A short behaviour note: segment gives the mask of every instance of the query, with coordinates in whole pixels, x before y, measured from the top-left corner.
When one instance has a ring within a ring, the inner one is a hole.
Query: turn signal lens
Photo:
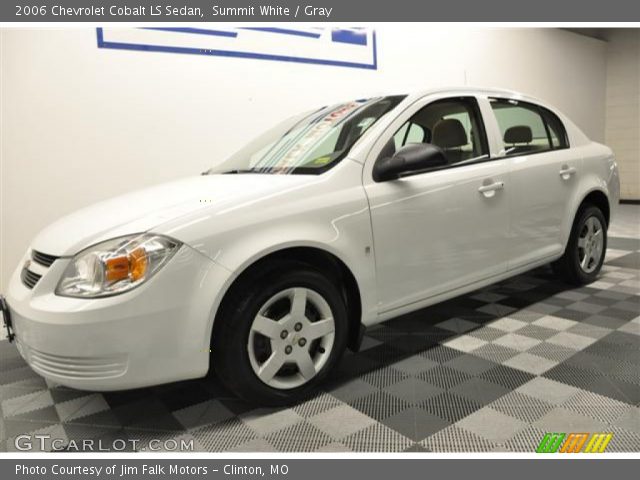
[[[148,265],[146,252],[143,247],[138,247],[126,256],[119,256],[105,259],[104,263],[105,269],[105,279],[109,282],[116,282],[121,280],[130,279],[133,281],[137,281],[143,278],[147,270]]]
[[[118,238],[93,246],[75,256],[71,261],[57,287],[56,294],[64,296],[91,298],[107,296],[122,293],[136,287],[147,280],[165,264],[179,248],[181,244],[174,240],[163,236],[151,234],[144,234]]]
[[[118,256],[120,257],[109,258],[105,260],[105,277],[108,282],[114,282],[128,278],[129,274],[129,259],[125,256]]]
[[[146,251],[143,247],[139,247],[134,250],[130,254],[128,259],[129,265],[129,272],[132,281],[137,281],[141,279],[145,276],[147,269],[148,264]]]

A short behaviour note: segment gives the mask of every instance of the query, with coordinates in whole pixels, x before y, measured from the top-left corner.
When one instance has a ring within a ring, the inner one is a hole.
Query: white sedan
[[[42,376],[71,387],[94,390],[127,389],[205,376],[213,368],[221,381],[241,397],[262,404],[285,404],[307,396],[334,369],[346,347],[357,350],[364,328],[549,263],[565,281],[582,285],[596,280],[605,256],[608,226],[619,197],[618,170],[610,149],[587,138],[566,116],[546,104],[517,93],[494,90],[449,89],[352,101],[311,111],[284,121],[205,174],[138,191],[85,208],[52,224],[36,237],[12,278],[2,308],[7,331],[30,366]]]

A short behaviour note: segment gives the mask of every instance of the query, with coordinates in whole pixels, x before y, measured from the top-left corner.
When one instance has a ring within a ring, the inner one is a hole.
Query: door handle
[[[570,167],[564,164],[559,172],[559,174],[564,180],[568,180],[572,175],[576,173],[576,168],[574,167]]]
[[[478,188],[478,191],[484,195],[485,197],[489,198],[495,195],[495,191],[504,189],[504,182],[499,181],[501,182],[495,182],[490,184],[484,185]]]

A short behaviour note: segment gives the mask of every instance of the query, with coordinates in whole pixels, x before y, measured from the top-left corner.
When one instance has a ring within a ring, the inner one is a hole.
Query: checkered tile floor
[[[0,341],[0,450],[14,450],[14,438],[21,433],[46,434],[66,440],[101,439],[104,447],[116,439],[137,439],[141,450],[150,439],[192,439],[197,451],[370,451],[381,452],[424,451],[533,451],[545,432],[613,432],[608,451],[640,451],[640,238],[612,238],[600,281],[579,289],[558,283],[547,267],[374,327],[367,332],[361,353],[348,353],[321,395],[290,409],[255,409],[223,390],[215,380],[198,380],[126,392],[101,394],[79,391],[48,384],[25,365],[12,344]]]

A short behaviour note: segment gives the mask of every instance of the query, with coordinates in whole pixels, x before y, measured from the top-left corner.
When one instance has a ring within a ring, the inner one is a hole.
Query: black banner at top
[[[640,2],[632,0],[514,0],[395,0],[391,1],[371,0],[350,1],[345,0],[102,0],[3,0],[0,4],[0,21],[5,22],[290,22],[318,22],[323,21],[396,22],[409,21],[432,22],[592,22],[640,22]]]

